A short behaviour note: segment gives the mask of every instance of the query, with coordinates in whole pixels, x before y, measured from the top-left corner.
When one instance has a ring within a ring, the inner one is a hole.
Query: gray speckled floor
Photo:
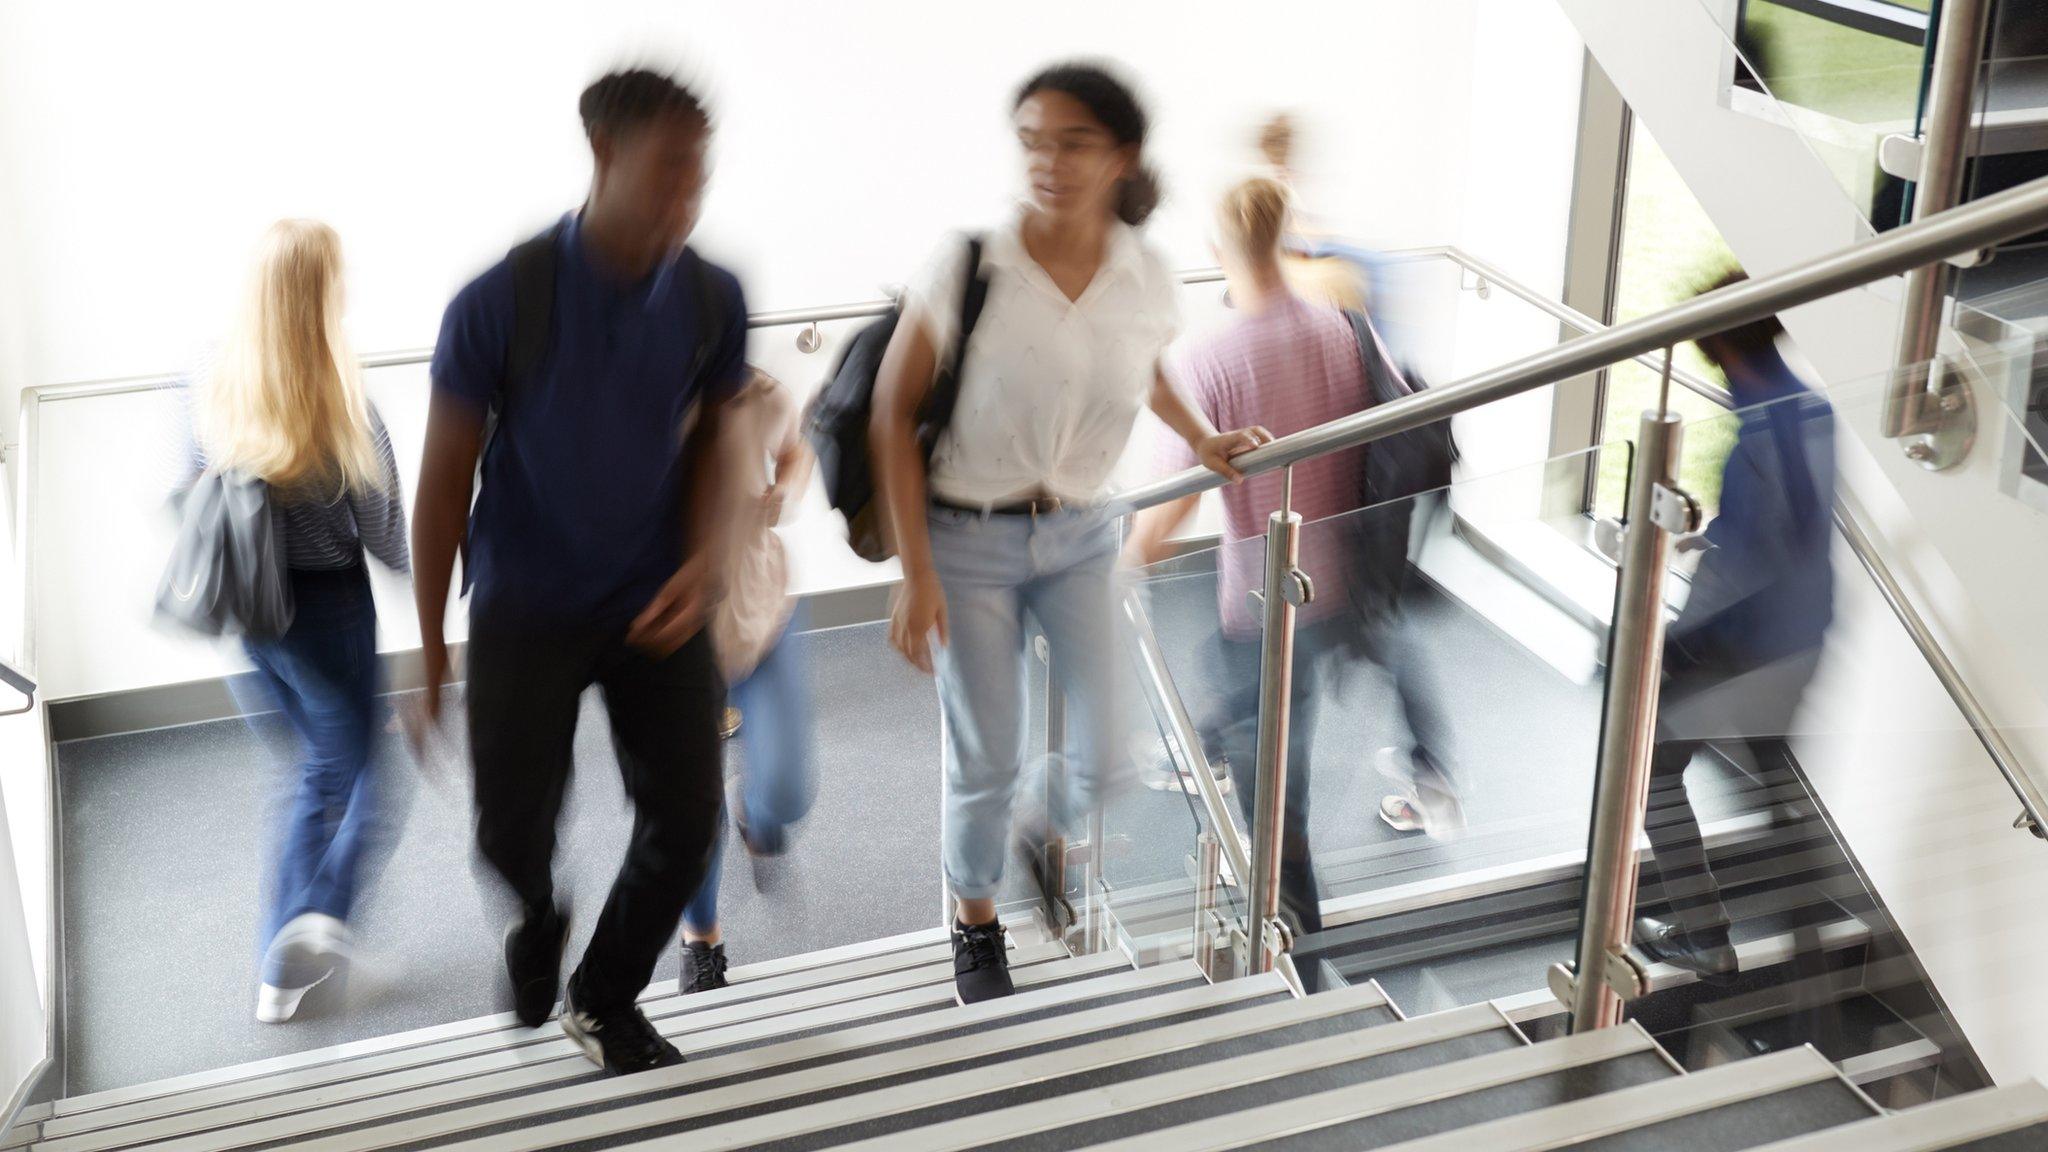
[[[354,922],[360,950],[350,983],[286,1027],[259,1026],[252,1017],[257,896],[276,805],[289,780],[282,724],[273,716],[67,743],[58,750],[63,793],[68,1020],[67,1091],[78,1093],[498,1011],[498,929],[471,864],[467,786],[460,778],[422,781],[394,734],[386,734],[379,758],[393,787],[396,835],[381,873],[366,883]],[[731,847],[721,900],[735,965],[927,927],[938,921],[938,717],[931,685],[887,650],[881,625],[810,634],[819,709],[820,795],[772,894],[755,893],[747,861]],[[1410,841],[1375,861],[1374,886],[1476,855],[1545,851],[1582,842],[1599,703],[1594,687],[1570,683],[1457,604],[1432,596],[1417,612],[1459,736],[1458,759],[1479,781],[1469,812],[1476,834],[1451,849]],[[1381,789],[1370,756],[1399,725],[1383,678],[1368,670],[1333,687],[1317,744],[1313,826],[1319,854],[1388,847],[1397,837],[1373,816]],[[594,697],[577,738],[578,775],[563,826],[558,871],[586,932],[617,865],[629,817]],[[1109,812],[1111,882],[1128,885],[1179,873],[1194,830],[1184,797],[1136,790]],[[1153,612],[1170,664],[1190,695],[1209,688],[1197,649],[1215,623],[1213,577],[1168,580],[1154,589]],[[675,976],[672,952],[655,978]]]

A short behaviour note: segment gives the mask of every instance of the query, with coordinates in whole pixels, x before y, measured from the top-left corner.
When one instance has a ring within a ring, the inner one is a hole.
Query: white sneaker
[[[1418,782],[1413,759],[1396,748],[1383,746],[1376,755],[1376,768],[1383,777],[1400,786],[1401,791],[1383,797],[1378,810],[1379,817],[1393,829],[1403,833],[1420,831],[1437,841],[1453,840],[1464,831],[1465,823],[1461,800],[1453,793]],[[1441,780],[1433,771],[1429,779]]]
[[[1199,786],[1191,772],[1183,771],[1162,741],[1133,742],[1134,756],[1142,766],[1140,780],[1147,789],[1162,792],[1180,792],[1199,797]],[[1232,790],[1230,762],[1219,755],[1211,761],[1211,769],[1216,779],[1220,795],[1229,795]]]
[[[306,995],[346,965],[351,939],[345,922],[323,913],[304,913],[287,922],[271,941],[264,958],[255,1018],[264,1023],[281,1023],[292,1019]]]

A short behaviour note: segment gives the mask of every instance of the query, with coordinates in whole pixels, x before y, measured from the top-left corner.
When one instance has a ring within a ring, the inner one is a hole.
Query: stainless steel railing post
[[[1055,830],[1042,846],[1044,869],[1057,896],[1070,907],[1066,887],[1068,844],[1061,826],[1050,824],[1054,813],[1066,813],[1070,786],[1066,761],[1066,699],[1059,682],[1056,662],[1058,655],[1042,634],[1034,643],[1046,673],[1045,720],[1047,749],[1037,809]],[[1053,936],[1062,936],[1074,925],[1059,923],[1060,916],[1048,907],[1046,929]]]
[[[1301,516],[1291,510],[1291,467],[1284,478],[1282,506],[1269,517],[1265,554],[1264,623],[1261,650],[1251,885],[1247,910],[1248,970],[1254,974],[1270,971],[1279,943],[1268,935],[1278,916],[1284,827],[1295,610],[1311,598],[1311,586],[1298,567]]]
[[[1195,859],[1196,885],[1193,954],[1194,961],[1212,983],[1224,978],[1217,947],[1219,891],[1221,887],[1222,843],[1213,830],[1204,830],[1198,835]]]
[[[1629,953],[1637,885],[1636,844],[1644,826],[1664,638],[1663,593],[1669,534],[1697,524],[1697,509],[1673,482],[1682,438],[1682,418],[1666,410],[1643,413],[1629,494],[1629,520],[1612,626],[1577,960],[1570,972],[1552,972],[1572,1012],[1574,1033],[1620,1023],[1624,999],[1642,994],[1641,973]]]
[[[1908,438],[1905,449],[1909,457],[1930,468],[1945,468],[1961,461],[1970,448],[1975,426],[1968,386],[1950,378],[1937,361],[1943,315],[1952,275],[1948,262],[1936,261],[1908,270],[1901,296],[1902,317],[1895,359],[1897,370],[1887,392],[1882,413],[1882,434],[1888,438]],[[1925,104],[1921,162],[1913,190],[1913,221],[1919,221],[1954,207],[1962,200],[1972,118],[1978,103],[1975,99],[1992,0],[1943,0]]]

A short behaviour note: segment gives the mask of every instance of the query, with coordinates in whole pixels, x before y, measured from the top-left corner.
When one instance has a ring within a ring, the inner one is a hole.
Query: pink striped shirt
[[[1186,348],[1171,367],[1174,380],[1220,430],[1260,425],[1280,437],[1362,410],[1371,404],[1371,394],[1351,324],[1339,311],[1287,295]],[[1303,519],[1299,565],[1319,591],[1315,600],[1299,611],[1297,622],[1317,621],[1343,610],[1352,564],[1336,523],[1316,523],[1357,510],[1364,502],[1364,448],[1319,457],[1294,466],[1293,508]],[[1226,636],[1241,639],[1258,635],[1259,623],[1246,594],[1263,584],[1263,542],[1269,516],[1280,507],[1283,473],[1275,470],[1223,488],[1224,546],[1218,565],[1219,607]],[[1185,442],[1170,434],[1161,438],[1157,461],[1162,471],[1178,471],[1197,465]]]

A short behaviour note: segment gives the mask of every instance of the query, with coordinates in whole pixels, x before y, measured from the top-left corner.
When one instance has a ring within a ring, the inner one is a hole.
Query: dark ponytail
[[[1060,92],[1077,100],[1108,130],[1119,146],[1134,146],[1139,154],[1119,186],[1115,209],[1118,218],[1130,226],[1142,225],[1161,201],[1162,189],[1156,173],[1144,162],[1143,149],[1149,126],[1147,116],[1131,89],[1100,66],[1082,63],[1062,63],[1044,69],[1022,85],[1013,104],[1013,111],[1032,96],[1045,91]]]

